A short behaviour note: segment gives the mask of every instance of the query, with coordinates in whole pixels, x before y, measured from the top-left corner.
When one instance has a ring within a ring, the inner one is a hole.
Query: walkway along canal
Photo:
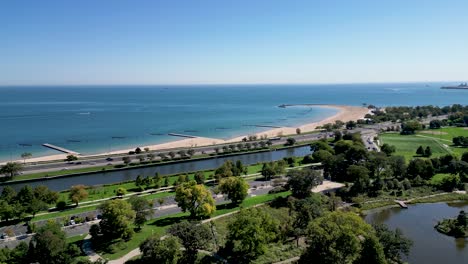
[[[188,160],[170,164],[157,165],[149,167],[145,167],[114,171],[106,171],[66,177],[52,178],[44,178],[26,182],[5,182],[0,184],[0,191],[5,186],[10,186],[16,190],[18,190],[27,185],[34,187],[41,185],[47,186],[51,190],[59,191],[68,190],[72,185],[83,184],[88,186],[110,184],[128,181],[135,180],[138,175],[147,176],[153,176],[157,172],[163,175],[176,174],[181,173],[215,169],[223,164],[227,160],[235,161],[239,160],[246,165],[250,165],[263,162],[267,162],[279,160],[285,157],[300,156],[304,156],[312,153],[309,146],[298,147],[285,149],[274,151],[245,154],[223,157],[215,157],[210,159],[198,160]]]

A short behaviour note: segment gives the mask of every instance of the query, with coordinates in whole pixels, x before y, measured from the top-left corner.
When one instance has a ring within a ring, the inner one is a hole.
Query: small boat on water
[[[468,89],[468,83],[464,82],[466,83],[462,83],[457,86],[442,86],[441,89]]]

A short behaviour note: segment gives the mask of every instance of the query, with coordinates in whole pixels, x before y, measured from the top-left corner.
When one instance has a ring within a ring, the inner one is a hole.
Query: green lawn
[[[422,137],[418,135],[402,135],[395,133],[385,133],[378,136],[382,144],[387,143],[387,144],[395,146],[396,150],[395,155],[400,155],[405,157],[408,161],[416,156],[416,151],[419,146],[423,146],[423,148],[430,147],[433,153],[432,157],[444,155],[449,154],[453,152],[453,148],[449,147],[444,147],[443,144],[446,144],[435,139],[426,137]]]

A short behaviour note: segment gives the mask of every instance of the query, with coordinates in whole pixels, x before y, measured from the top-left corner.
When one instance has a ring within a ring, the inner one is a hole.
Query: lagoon
[[[437,222],[445,218],[457,217],[459,210],[468,210],[468,202],[443,203],[423,204],[410,205],[408,210],[395,207],[383,209],[379,209],[367,215],[364,219],[369,223],[384,223],[392,229],[399,228],[403,231],[404,235],[413,241],[413,246],[411,249],[409,257],[407,261],[413,264],[429,264],[444,263],[448,264],[455,263],[468,263],[468,239],[457,239],[442,234],[436,231],[434,227]]]

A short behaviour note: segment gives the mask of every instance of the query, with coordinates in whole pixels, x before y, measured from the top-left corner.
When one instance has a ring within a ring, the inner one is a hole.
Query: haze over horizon
[[[137,3],[128,1],[82,1],[78,2],[18,0],[0,3],[0,21],[4,27],[0,28],[0,59],[0,85],[89,85],[136,84],[290,84],[411,82],[466,81],[466,62],[468,58],[468,23],[466,19],[467,1],[458,0],[440,1],[435,0],[423,1],[372,1],[368,0],[348,1],[244,1],[142,1]]]

